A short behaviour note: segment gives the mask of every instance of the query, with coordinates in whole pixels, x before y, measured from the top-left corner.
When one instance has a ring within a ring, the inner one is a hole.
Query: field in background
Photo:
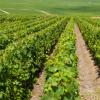
[[[29,14],[39,15],[42,14],[46,14],[45,12],[52,14],[69,15],[79,15],[84,16],[82,15],[89,16],[95,16],[100,15],[100,1],[98,0],[0,0],[0,9],[1,9],[10,13],[11,14],[24,14],[22,15]],[[0,14],[5,14],[5,13],[0,10]]]

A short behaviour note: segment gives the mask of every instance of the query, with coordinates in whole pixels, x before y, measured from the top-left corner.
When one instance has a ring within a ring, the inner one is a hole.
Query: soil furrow
[[[32,98],[29,100],[40,100],[40,99],[43,94],[43,90],[45,78],[44,75],[45,73],[44,68],[43,70],[40,74],[38,79],[35,85],[34,86],[32,93]]]
[[[79,76],[80,90],[80,94],[81,100],[100,100],[100,96],[99,98],[100,95],[97,93],[96,92],[97,87],[96,84],[97,80],[96,80],[98,76],[97,70],[97,66],[95,66],[94,61],[93,61],[90,53],[85,44],[85,42],[79,29],[77,25],[75,23],[75,27],[76,39],[77,39],[76,44],[77,51],[76,51],[78,58],[78,64]]]

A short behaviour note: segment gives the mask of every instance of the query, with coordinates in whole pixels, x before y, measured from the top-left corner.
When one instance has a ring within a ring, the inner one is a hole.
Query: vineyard
[[[75,28],[75,24],[77,24],[84,39],[86,45],[92,57],[92,59],[97,67],[98,75],[99,78],[100,76],[100,23],[100,19],[96,19],[79,17],[73,18],[74,17],[58,16],[23,16],[25,17],[20,16],[16,16],[14,15],[10,16],[0,15],[0,100],[30,100],[32,97],[32,89],[34,89],[34,85],[36,84],[40,76],[39,74],[43,71],[45,72],[44,79],[45,81],[43,85],[43,95],[39,98],[42,100],[80,100],[80,80],[78,79],[79,75],[77,74],[81,71],[78,68],[79,58],[77,54],[76,53],[77,49],[76,42],[78,40],[76,36]],[[100,92],[100,86],[96,87]],[[100,99],[92,99],[95,100],[100,100]],[[90,100],[88,99],[82,99],[85,100]]]

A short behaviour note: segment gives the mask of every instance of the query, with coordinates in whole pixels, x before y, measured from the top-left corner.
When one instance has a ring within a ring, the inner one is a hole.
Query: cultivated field
[[[100,12],[100,0],[0,0],[0,100],[100,100],[100,16],[99,18]]]
[[[30,16],[26,17],[18,16],[7,16],[1,15],[0,18],[0,99],[3,100],[30,100],[28,99],[35,100],[40,100],[40,98],[43,100],[57,100],[80,100],[80,98],[84,98],[81,100],[89,100],[93,97],[95,97],[91,100],[98,100],[100,91],[100,79],[98,78],[100,73],[99,69],[100,63],[100,28],[99,30],[100,24],[100,19],[95,19],[75,17],[75,18],[63,16]],[[31,92],[33,88],[33,93]],[[84,37],[84,41],[83,38],[81,38]]]
[[[88,16],[93,16],[100,15],[100,0],[0,0],[0,9],[4,10],[10,13],[11,14],[32,14],[36,15],[45,14],[43,11],[47,12],[51,14],[52,14],[56,15],[54,14],[67,15],[73,15]],[[0,13],[3,14],[5,13],[0,10]]]

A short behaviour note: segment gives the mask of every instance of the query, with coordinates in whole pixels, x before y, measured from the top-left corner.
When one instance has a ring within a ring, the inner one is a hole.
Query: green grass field
[[[42,14],[46,14],[40,11],[44,11],[49,13],[52,14],[67,15],[82,15],[82,16],[84,15],[89,16],[87,15],[91,16],[95,16],[100,15],[100,0],[0,0],[0,9],[1,9],[10,13],[11,14],[35,14],[33,15]],[[5,14],[5,13],[0,10],[0,14]]]

